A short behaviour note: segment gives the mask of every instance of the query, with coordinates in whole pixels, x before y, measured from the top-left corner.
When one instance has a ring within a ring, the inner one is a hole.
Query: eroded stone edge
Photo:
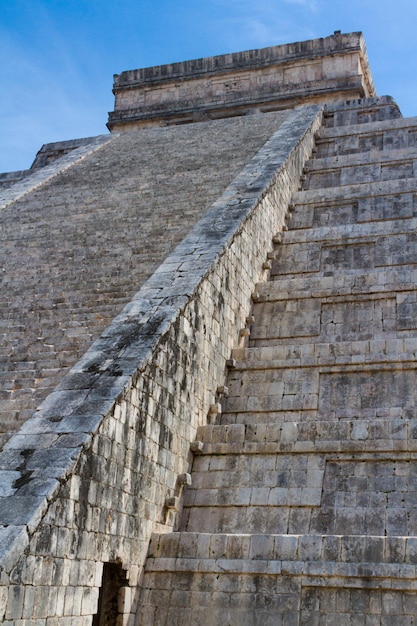
[[[93,138],[88,144],[72,150],[68,153],[60,157],[50,164],[36,170],[0,193],[0,210],[5,208],[22,197],[42,186],[78,162],[91,154],[112,140],[119,136],[119,132],[108,135],[100,135]]]

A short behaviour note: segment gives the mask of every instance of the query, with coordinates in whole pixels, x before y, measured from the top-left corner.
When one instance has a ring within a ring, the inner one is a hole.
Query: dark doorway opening
[[[119,563],[105,563],[103,569],[102,583],[99,596],[98,607],[97,613],[93,618],[92,626],[117,626],[117,618],[119,614],[119,593],[121,588],[127,585],[126,572]]]

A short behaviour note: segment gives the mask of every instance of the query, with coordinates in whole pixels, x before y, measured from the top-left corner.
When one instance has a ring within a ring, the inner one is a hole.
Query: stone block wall
[[[156,126],[191,122],[201,119],[215,119],[245,114],[256,110],[267,111],[287,109],[308,102],[321,102],[373,96],[375,92],[363,37],[360,32],[345,34],[336,31],[332,36],[307,41],[147,68],[122,72],[114,77],[115,109],[109,115],[108,126],[110,130],[124,131],[139,126]]]
[[[291,193],[297,188],[302,169],[313,148],[314,134],[321,124],[321,110],[318,106],[296,109],[152,276],[37,411],[8,442],[0,454],[1,497],[0,530],[0,618],[6,626],[87,626],[97,612],[104,563],[112,563],[121,570],[122,589],[118,595],[120,624],[133,623],[136,606],[136,592],[152,532],[166,532],[176,527],[177,509],[181,509],[182,475],[189,470],[192,457],[190,447],[198,429],[216,407],[231,350],[236,345],[250,307],[250,295],[265,271],[263,264],[274,234],[284,226]]]
[[[1,259],[0,358],[0,444],[27,419],[64,376],[169,254],[285,119],[287,111],[169,128],[136,130],[129,133],[102,136],[77,147],[79,140],[46,146],[42,156],[53,155],[54,149],[72,149],[69,153],[34,171],[22,182],[0,192],[0,255]]]

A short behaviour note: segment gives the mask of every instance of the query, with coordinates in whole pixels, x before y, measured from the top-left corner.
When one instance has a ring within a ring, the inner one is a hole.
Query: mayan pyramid
[[[417,333],[417,118],[404,118],[392,97],[376,95],[362,33],[336,33],[326,38],[131,71],[114,76],[115,107],[108,120],[109,135],[43,145],[29,170],[0,174],[1,236],[0,471],[0,622],[10,626],[417,626],[417,422],[415,418]]]

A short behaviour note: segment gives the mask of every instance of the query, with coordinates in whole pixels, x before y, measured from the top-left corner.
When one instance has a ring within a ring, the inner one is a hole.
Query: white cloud
[[[211,0],[213,6],[222,7],[222,14],[215,18],[215,29],[218,35],[218,39],[226,43],[230,50],[238,50],[262,47],[303,40],[319,36],[305,21],[300,21],[296,7],[290,8],[289,4],[297,4],[307,10],[316,11],[318,7],[318,0],[259,0],[255,3],[251,0]]]
[[[289,4],[293,4],[302,6],[302,7],[313,12],[317,12],[319,9],[319,1],[317,0],[282,0],[285,2]]]
[[[234,24],[235,36],[239,35],[239,43],[237,40],[235,45],[236,49],[247,49],[249,46],[254,47],[263,47],[314,38],[314,34],[312,30],[301,26],[283,17],[270,16],[270,19],[254,18],[249,17],[236,20]]]
[[[255,3],[251,0],[211,0],[211,3],[216,6],[220,6],[226,9],[231,9],[234,11],[247,11],[253,14],[255,13],[264,15],[272,13],[278,14],[282,13],[285,3],[290,4],[299,5],[307,9],[316,12],[320,7],[321,0],[259,0]]]

